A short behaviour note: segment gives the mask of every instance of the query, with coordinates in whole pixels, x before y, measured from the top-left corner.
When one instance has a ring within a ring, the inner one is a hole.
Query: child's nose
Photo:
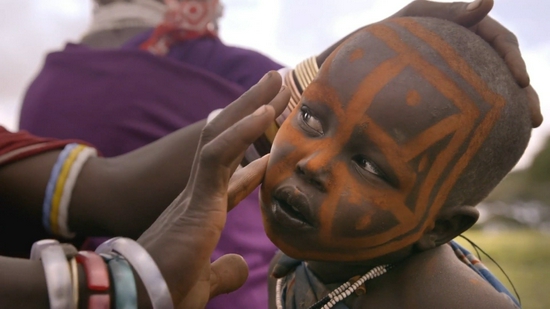
[[[296,166],[296,174],[307,182],[311,184],[323,192],[326,192],[328,182],[329,174],[328,164],[324,164],[320,162],[314,158],[307,158],[299,161]]]

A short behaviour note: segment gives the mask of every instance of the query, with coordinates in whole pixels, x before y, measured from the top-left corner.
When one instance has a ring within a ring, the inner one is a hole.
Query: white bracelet
[[[62,248],[58,241],[54,240],[41,240],[33,244],[31,251],[31,260],[36,260],[41,259],[45,274],[47,285],[49,300],[49,305],[51,309],[74,309],[76,308],[73,296],[73,292],[70,268]]]
[[[120,237],[116,237],[108,240],[100,245],[96,250],[96,253],[102,254],[107,254],[113,252],[117,253],[125,258],[137,273],[140,277],[146,289],[154,309],[173,309],[173,303],[171,295],[165,280],[163,276],[155,262],[146,250],[138,243],[132,239]]]
[[[66,179],[64,184],[63,191],[59,204],[58,217],[57,224],[58,222],[58,231],[59,235],[65,238],[69,239],[74,238],[75,234],[71,232],[68,226],[68,210],[70,202],[73,189],[79,174],[83,166],[91,156],[97,156],[97,150],[90,147],[86,147],[80,152],[75,160],[71,166],[69,173]]]

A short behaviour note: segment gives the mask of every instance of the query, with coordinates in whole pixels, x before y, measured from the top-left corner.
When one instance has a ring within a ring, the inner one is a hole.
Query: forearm
[[[42,216],[42,205],[47,184],[52,168],[61,150],[54,150],[37,155],[0,167],[0,204],[4,207],[10,208],[12,212],[18,212],[28,217],[28,222],[34,222],[40,220]]]
[[[39,309],[48,309],[49,305],[46,280],[42,266],[40,261],[34,261],[23,259],[9,258],[0,256],[0,308],[20,308],[29,309],[34,308]]]
[[[196,149],[205,121],[201,121],[173,133],[155,142],[127,154],[113,158],[91,158],[84,166],[73,191],[69,214],[69,225],[75,232],[85,235],[111,235],[137,237],[149,226],[186,186],[189,176]]]
[[[33,260],[16,258],[12,258],[0,256],[0,308],[43,309],[50,309],[49,303],[48,286],[42,262],[39,260]],[[90,296],[98,293],[88,289],[85,271],[81,263],[77,263],[78,283],[78,308],[88,308],[88,301]],[[138,293],[140,308],[148,308],[150,303],[146,292],[137,273],[133,273],[138,289]],[[108,294],[110,298],[115,297],[114,290],[114,284],[111,280]]]

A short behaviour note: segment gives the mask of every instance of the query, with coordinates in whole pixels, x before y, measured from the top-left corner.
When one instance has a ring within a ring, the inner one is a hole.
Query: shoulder
[[[396,274],[397,282],[405,282],[406,284],[400,286],[400,291],[406,300],[408,304],[423,304],[419,307],[439,308],[517,308],[508,296],[499,292],[475,272],[457,258],[449,245],[442,246],[416,255],[408,260]]]

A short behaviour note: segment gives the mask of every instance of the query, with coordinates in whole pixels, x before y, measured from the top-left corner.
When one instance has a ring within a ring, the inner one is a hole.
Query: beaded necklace
[[[348,297],[367,281],[373,279],[382,275],[392,268],[392,265],[382,265],[374,268],[352,283],[352,279],[346,282],[331,292],[326,296],[308,308],[311,309],[330,309]],[[278,278],[276,286],[276,305],[277,309],[283,309],[282,300],[282,286],[283,278]]]

